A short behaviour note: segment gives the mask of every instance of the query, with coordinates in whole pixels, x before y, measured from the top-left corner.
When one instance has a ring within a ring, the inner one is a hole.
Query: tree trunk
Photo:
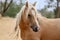
[[[13,1],[14,0],[11,0],[9,4],[7,6],[7,1],[9,0],[5,0],[4,6],[0,9],[2,9],[0,13],[3,18],[4,14],[7,10]],[[2,4],[1,5],[2,7]]]
[[[57,7],[55,11],[55,18],[60,18],[60,9],[59,4],[59,0],[57,0]]]
[[[58,9],[57,18],[60,18],[60,7],[58,7]]]

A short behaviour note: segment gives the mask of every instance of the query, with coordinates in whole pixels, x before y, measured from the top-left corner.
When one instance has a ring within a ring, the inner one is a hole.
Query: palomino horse
[[[33,5],[28,3],[27,1],[26,3],[22,8],[20,12],[18,13],[17,18],[17,26],[18,24],[21,31],[21,36],[22,40],[60,40],[60,19],[48,19],[44,17],[40,14],[39,15],[35,7],[35,2]]]
[[[28,35],[32,35],[32,33],[34,33],[34,30],[36,32],[39,31],[40,27],[39,27],[38,18],[36,13],[38,12],[36,10],[34,6],[35,6],[36,2],[33,4],[33,6],[31,4],[28,4],[28,2],[26,2],[26,4],[22,7],[21,11],[17,14],[16,28],[15,28],[16,31],[17,26],[19,25],[19,27],[21,31],[21,36],[23,40],[32,40],[32,39],[35,40],[33,37],[26,38],[28,37]],[[25,36],[25,34],[28,34]],[[33,32],[31,33],[31,32]],[[35,34],[34,35],[35,35]],[[25,38],[24,38],[25,37]]]

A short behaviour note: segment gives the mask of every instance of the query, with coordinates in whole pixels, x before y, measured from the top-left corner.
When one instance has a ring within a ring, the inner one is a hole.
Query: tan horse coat
[[[40,16],[42,17],[39,16],[38,17],[40,21],[40,25],[41,29],[40,27],[41,30],[38,32],[41,34],[40,37],[41,35],[40,39],[43,40],[60,40],[60,19],[59,18],[55,19],[48,19],[44,17]]]

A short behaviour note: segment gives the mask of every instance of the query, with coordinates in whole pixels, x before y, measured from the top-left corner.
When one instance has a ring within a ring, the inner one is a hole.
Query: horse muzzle
[[[38,32],[38,26],[31,26],[31,27],[34,32]]]

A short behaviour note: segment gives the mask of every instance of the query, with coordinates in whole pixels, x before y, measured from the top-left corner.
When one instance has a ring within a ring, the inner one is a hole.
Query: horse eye
[[[28,17],[31,17],[30,13],[29,15],[28,13]]]

